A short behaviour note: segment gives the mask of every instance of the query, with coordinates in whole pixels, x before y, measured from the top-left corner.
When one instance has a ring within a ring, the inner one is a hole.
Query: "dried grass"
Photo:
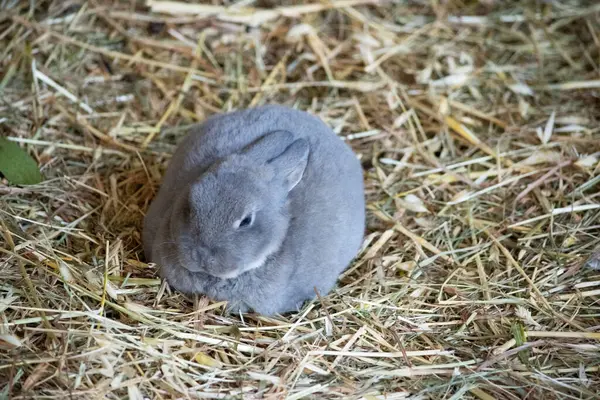
[[[275,8],[269,1],[207,2],[202,6],[168,7],[161,14],[133,1],[34,1],[0,0],[0,118],[3,134],[27,147],[39,162],[48,180],[34,187],[0,186],[0,229],[4,237],[0,251],[0,398],[57,398],[422,399],[593,399],[600,391],[600,279],[597,249],[600,242],[600,129],[600,6],[595,1],[368,1],[288,2]],[[140,245],[140,224],[172,150],[189,126],[217,112],[272,102],[288,104],[317,114],[350,143],[363,160],[370,220],[363,252],[343,276],[338,289],[295,314],[276,318],[223,315],[223,304],[176,294],[155,277],[155,268],[143,262]],[[157,9],[165,2],[151,1]]]

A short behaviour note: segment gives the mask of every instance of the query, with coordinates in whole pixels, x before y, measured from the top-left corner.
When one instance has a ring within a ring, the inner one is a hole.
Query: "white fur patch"
[[[223,279],[230,279],[235,278],[241,274],[242,272],[243,271],[235,270],[230,272],[221,274],[217,276],[218,278]]]

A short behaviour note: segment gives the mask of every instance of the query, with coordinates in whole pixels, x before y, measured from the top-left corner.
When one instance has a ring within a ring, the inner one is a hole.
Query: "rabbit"
[[[362,167],[354,152],[320,119],[306,112],[279,105],[268,105],[218,114],[193,127],[177,148],[168,166],[157,194],[151,203],[144,220],[143,243],[146,259],[158,266],[159,274],[174,289],[186,294],[202,294],[214,300],[227,302],[227,312],[253,312],[264,315],[282,314],[300,310],[306,300],[314,300],[317,292],[324,296],[332,290],[341,274],[358,254],[364,240],[365,226],[365,203]]]

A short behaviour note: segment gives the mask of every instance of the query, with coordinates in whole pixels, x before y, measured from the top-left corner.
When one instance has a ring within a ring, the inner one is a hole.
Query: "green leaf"
[[[0,137],[0,171],[9,182],[16,185],[31,185],[40,183],[43,179],[35,160],[15,142],[10,141],[4,137]]]

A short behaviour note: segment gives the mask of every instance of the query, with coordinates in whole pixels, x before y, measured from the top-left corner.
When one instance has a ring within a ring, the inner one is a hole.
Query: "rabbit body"
[[[171,160],[160,188],[146,215],[143,235],[144,251],[148,260],[157,264],[161,275],[174,288],[186,294],[201,293],[215,300],[228,301],[229,311],[253,311],[266,315],[297,310],[304,301],[315,298],[315,287],[321,295],[327,294],[356,255],[362,243],[365,226],[365,206],[362,168],[355,154],[324,122],[308,113],[277,105],[271,105],[216,115],[194,127],[178,147]]]

